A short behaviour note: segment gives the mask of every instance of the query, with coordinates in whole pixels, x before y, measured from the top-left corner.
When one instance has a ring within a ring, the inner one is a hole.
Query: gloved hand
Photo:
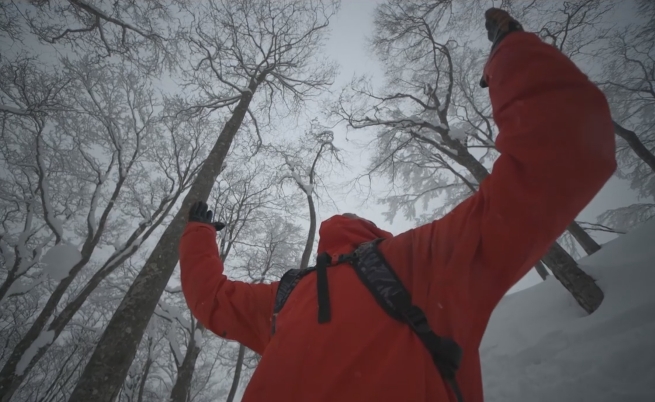
[[[496,8],[490,8],[485,13],[485,27],[487,31],[488,38],[492,43],[492,51],[509,33],[523,31],[522,25],[517,21],[506,11]],[[489,87],[488,86],[483,76],[480,82],[480,86],[483,88]]]
[[[209,224],[215,227],[217,231],[222,230],[226,225],[223,223],[218,221],[212,222],[213,215],[213,211],[208,210],[208,206],[205,202],[201,201],[197,201],[190,207],[188,221],[191,222],[197,222]]]
[[[490,8],[485,13],[485,27],[487,30],[488,38],[492,43],[492,50],[497,46],[500,41],[511,32],[523,31],[522,25],[512,17],[507,11],[496,8]]]

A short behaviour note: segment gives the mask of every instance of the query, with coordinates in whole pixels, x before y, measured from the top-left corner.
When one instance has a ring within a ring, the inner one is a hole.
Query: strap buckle
[[[339,255],[337,260],[337,264],[346,263],[354,264],[356,261],[356,257],[353,253],[349,253],[347,254],[343,254]]]
[[[463,351],[461,347],[453,340],[449,338],[439,337],[440,341],[437,350],[432,351],[433,359],[434,359],[443,376],[454,378],[457,371],[461,363]]]

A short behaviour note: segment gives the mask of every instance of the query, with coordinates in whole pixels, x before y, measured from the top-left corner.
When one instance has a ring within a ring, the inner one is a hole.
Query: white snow
[[[447,130],[448,130],[448,127],[442,123],[438,113],[434,111],[427,111],[422,114],[422,115],[427,123],[428,123],[440,129]],[[441,106],[439,111],[440,113],[441,111]]]
[[[456,127],[450,129],[449,133],[450,137],[461,142],[465,142],[468,135],[464,129]]]
[[[291,176],[302,189],[305,194],[310,195],[310,197],[313,192],[313,185],[304,182],[300,176],[295,170],[293,167],[290,167]]]
[[[95,212],[97,208],[97,205],[99,196],[99,192],[94,192],[91,202],[91,203],[88,215],[88,221],[91,231],[92,232],[88,235],[90,236],[94,236],[97,231],[97,223],[95,215]]]
[[[28,115],[29,111],[22,109],[6,105],[0,105],[0,112],[5,112],[18,115]]]
[[[203,338],[202,332],[200,329],[196,328],[194,332],[194,341],[197,346],[200,346],[202,342]]]
[[[25,294],[31,292],[37,286],[43,282],[43,278],[44,277],[40,276],[29,282],[20,280],[20,278],[13,282],[5,294],[1,300],[0,298],[0,304],[5,300],[11,296],[18,294]]]
[[[423,124],[426,122],[422,118],[417,115],[412,115],[406,118],[413,123],[419,124]]]
[[[41,262],[45,264],[43,271],[47,275],[54,280],[59,281],[67,277],[70,271],[82,258],[82,256],[78,250],[74,246],[67,244],[59,244],[49,249],[42,258]]]
[[[24,371],[28,366],[31,361],[37,353],[39,349],[53,342],[55,334],[55,331],[45,331],[40,333],[36,340],[34,341],[21,357],[20,361],[17,363],[15,374],[19,376],[23,375]]]
[[[175,358],[180,365],[184,359],[184,355],[182,353],[174,331],[172,329],[167,332],[167,333],[166,337],[169,342],[171,349],[175,356]]]
[[[18,279],[10,286],[7,292],[7,295],[10,296],[14,294],[24,293],[32,288],[31,283]]]
[[[303,187],[303,191],[309,196],[311,196],[313,192],[314,188],[314,186],[310,184],[303,184],[302,187]]]
[[[124,256],[134,252],[139,248],[143,240],[143,237],[139,237],[129,244],[121,243],[118,241],[111,245],[114,247],[115,251],[108,260],[106,264],[108,265],[111,261],[112,265],[116,261],[117,261],[124,257]]]
[[[605,294],[604,302],[595,313],[588,317],[554,277],[526,290],[506,296],[494,312],[480,347],[483,370],[485,402],[551,401],[566,402],[590,401],[603,402],[655,401],[655,246],[655,219],[603,246],[602,250],[579,261],[580,265],[595,278]]]
[[[156,312],[162,316],[167,318],[173,322],[177,321],[179,324],[188,329],[191,328],[191,324],[188,319],[186,319],[177,307],[168,304],[162,301],[160,301],[157,308],[156,307]]]
[[[174,287],[168,287],[164,290],[169,293],[180,293],[182,291],[181,286],[176,286]]]
[[[44,181],[41,186],[41,190],[43,202],[43,207],[45,211],[46,216],[45,217],[47,222],[51,225],[53,229],[59,237],[63,237],[63,222],[54,215],[54,211],[50,201],[50,197],[48,184],[44,178]],[[37,163],[41,172],[47,172],[48,169],[42,158],[41,154],[37,154]],[[37,142],[37,147],[40,146]]]

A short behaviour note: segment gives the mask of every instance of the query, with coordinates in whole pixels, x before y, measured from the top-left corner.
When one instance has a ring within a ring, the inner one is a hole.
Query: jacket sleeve
[[[221,337],[239,342],[258,353],[262,354],[270,339],[270,326],[277,283],[271,284],[253,284],[229,280],[224,274],[224,267],[219,255],[215,237],[216,231],[211,225],[192,222],[187,225],[180,244],[180,262],[182,290],[192,314],[207,328]]]
[[[610,178],[616,168],[614,133],[607,101],[601,91],[563,54],[531,33],[512,33],[506,37],[494,51],[485,68],[485,77],[489,87],[494,119],[499,129],[496,146],[500,154],[493,167],[492,173],[481,183],[478,192],[463,202],[442,219],[416,229],[407,237],[415,254],[420,253],[430,261],[441,261],[447,272],[432,273],[457,286],[461,294],[470,295],[472,302],[490,311],[511,286],[527,273]]]

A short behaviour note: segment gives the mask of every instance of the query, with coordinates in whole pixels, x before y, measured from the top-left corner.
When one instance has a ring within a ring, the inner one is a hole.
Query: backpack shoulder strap
[[[434,362],[443,378],[451,387],[458,401],[464,400],[455,379],[455,375],[461,360],[462,350],[456,342],[448,338],[440,337],[430,328],[427,318],[421,308],[412,303],[411,296],[398,277],[379,250],[377,245],[383,240],[379,239],[375,241],[362,244],[352,255],[352,265],[362,283],[366,286],[377,302],[391,317],[408,325],[419,338],[431,355]]]
[[[315,270],[315,267],[310,267],[304,270],[298,269],[292,269],[286,272],[279,281],[278,288],[276,294],[274,305],[271,329],[271,334],[275,334],[275,328],[277,315],[281,311],[290,295],[300,280],[309,273]]]

